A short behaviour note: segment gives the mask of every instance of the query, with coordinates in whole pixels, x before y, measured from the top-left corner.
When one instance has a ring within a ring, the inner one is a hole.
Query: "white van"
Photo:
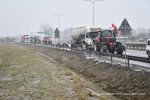
[[[150,58],[150,39],[147,40],[146,48],[146,52],[149,58]]]

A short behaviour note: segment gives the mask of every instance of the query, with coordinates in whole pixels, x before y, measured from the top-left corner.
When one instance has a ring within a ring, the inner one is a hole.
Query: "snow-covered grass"
[[[50,60],[34,51],[29,50],[26,48],[21,46],[2,44],[0,44],[0,99],[3,100],[8,99],[19,100],[23,99],[44,100],[48,100],[55,99],[60,100],[73,99],[77,100],[79,98],[76,93],[77,92],[73,91],[74,85],[72,84],[73,82],[68,81],[71,76],[71,72],[65,69],[63,69],[57,64],[52,60]]]

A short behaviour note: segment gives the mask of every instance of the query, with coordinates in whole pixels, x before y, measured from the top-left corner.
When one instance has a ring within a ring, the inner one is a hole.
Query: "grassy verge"
[[[78,98],[77,94],[73,91],[73,89],[72,85],[68,80],[69,76],[65,73],[69,73],[66,69],[62,69],[59,65],[52,61],[38,54],[37,52],[33,51],[21,46],[5,44],[0,44],[0,100],[5,100],[9,99],[18,100],[24,99],[43,100],[48,99],[63,100],[70,99],[70,100],[73,98],[77,100]]]
[[[88,84],[84,81],[76,74],[72,72],[63,65],[60,64],[56,62],[50,58],[39,53],[34,50],[31,50],[28,48],[17,45],[4,44],[0,44],[0,100],[6,100],[10,99],[11,100],[41,100],[91,100],[100,99],[98,98],[100,97],[91,95],[91,92],[86,88],[91,88],[93,84]]]

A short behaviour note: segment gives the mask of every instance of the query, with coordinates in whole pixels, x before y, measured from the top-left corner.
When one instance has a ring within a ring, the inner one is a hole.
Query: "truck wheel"
[[[109,52],[112,53],[114,53],[115,52],[114,48],[107,47]]]
[[[123,47],[120,45],[119,45],[116,51],[118,53],[116,54],[122,55],[123,53]]]
[[[106,46],[102,47],[102,52],[103,52],[107,53],[107,49],[108,50]]]
[[[96,43],[94,46],[94,50],[95,52],[99,51],[98,45]]]
[[[121,51],[116,51],[118,55],[122,55],[123,54],[123,50],[119,50]]]
[[[147,54],[150,59],[150,51],[147,51]]]

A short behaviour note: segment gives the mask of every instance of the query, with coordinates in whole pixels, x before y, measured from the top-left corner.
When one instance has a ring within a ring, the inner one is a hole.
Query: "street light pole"
[[[83,1],[88,1],[92,2],[93,8],[93,27],[95,23],[95,2],[98,1],[105,1],[103,0],[85,0]]]
[[[93,5],[93,27],[94,25],[94,24],[95,12],[94,13],[95,9],[94,11],[95,5],[95,1],[92,1]]]
[[[58,17],[58,23],[59,33],[58,44],[59,42],[61,30],[60,32],[61,25],[60,27],[60,20],[62,16],[65,16],[63,15],[53,15],[57,17]],[[55,40],[55,42],[56,42],[56,41]]]
[[[58,17],[59,25],[58,23],[59,32],[60,30],[60,20],[62,16],[65,16],[63,15],[53,15],[57,17]]]
[[[126,33],[126,20],[125,22],[125,68],[126,66],[126,58],[127,60],[126,51],[126,36],[127,38]]]

